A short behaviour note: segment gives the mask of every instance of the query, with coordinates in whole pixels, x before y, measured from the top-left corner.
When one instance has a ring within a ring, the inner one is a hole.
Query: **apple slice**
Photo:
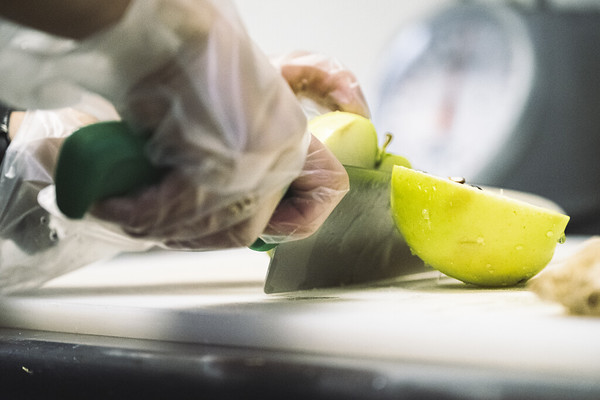
[[[339,161],[345,165],[374,169],[378,154],[378,142],[376,130],[370,120],[357,114],[339,111],[334,111],[316,117],[309,121],[308,126],[309,131],[329,148]]]
[[[425,263],[447,275],[471,284],[494,287],[514,285],[527,280],[535,275],[547,265],[553,256],[557,242],[564,242],[564,233],[569,217],[553,210],[543,208],[451,180],[434,176],[400,166],[395,166],[392,173],[391,192],[391,207],[394,221],[413,253],[420,257]]]

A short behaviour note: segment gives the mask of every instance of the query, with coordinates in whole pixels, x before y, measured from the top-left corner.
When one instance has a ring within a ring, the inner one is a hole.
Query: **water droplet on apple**
[[[480,245],[484,245],[485,243],[485,239],[482,237],[477,237],[476,242]]]
[[[524,247],[521,245],[517,245],[515,248],[515,250],[520,251],[522,251]]]
[[[431,231],[431,226],[430,215],[428,209],[423,209],[422,212],[422,216],[424,220],[425,221],[427,222],[427,226]]]
[[[552,231],[548,231],[546,234],[547,237],[550,238],[555,235],[554,234]]]
[[[565,243],[566,241],[566,236],[564,232],[563,232],[559,239],[558,238],[558,243],[561,244]]]

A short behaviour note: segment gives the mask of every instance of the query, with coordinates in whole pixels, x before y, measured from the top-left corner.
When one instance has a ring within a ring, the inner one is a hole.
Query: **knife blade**
[[[267,294],[353,285],[362,285],[415,273],[431,271],[419,258],[413,255],[393,222],[390,206],[391,173],[383,171],[346,166],[350,181],[350,190],[316,233],[305,239],[279,244],[273,251],[267,274],[264,290]]]

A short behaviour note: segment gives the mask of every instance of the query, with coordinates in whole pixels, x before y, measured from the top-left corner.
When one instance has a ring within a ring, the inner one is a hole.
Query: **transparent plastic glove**
[[[314,114],[337,110],[355,113],[370,118],[370,112],[365,98],[356,76],[337,59],[321,54],[302,51],[297,51],[278,57],[274,57],[270,60],[279,70],[297,96],[302,99],[309,99],[318,110],[309,110]]]
[[[0,51],[0,72],[9,72],[17,83],[13,85],[0,79],[8,89],[1,94],[12,103],[30,107],[55,106],[75,101],[81,93],[89,91],[100,94],[114,104],[121,115],[141,134],[148,133],[147,155],[156,166],[171,170],[161,183],[135,195],[107,201],[94,208],[95,215],[118,224],[130,235],[146,238],[168,248],[205,249],[249,245],[264,230],[270,217],[290,182],[300,175],[311,136],[306,131],[306,119],[295,97],[277,71],[251,41],[227,1],[189,0],[134,0],[123,18],[116,25],[81,42],[62,40],[13,26],[13,32],[0,32],[0,38],[8,37]]]
[[[267,243],[279,243],[308,237],[318,229],[341,200],[349,189],[349,181],[348,176],[344,168],[331,152],[317,139],[313,136],[310,144],[306,161],[300,176],[292,182],[285,196],[279,204],[261,238]]]

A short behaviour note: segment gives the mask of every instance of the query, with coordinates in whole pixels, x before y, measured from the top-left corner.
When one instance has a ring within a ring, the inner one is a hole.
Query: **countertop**
[[[122,255],[112,260],[95,264],[61,277],[34,291],[0,298],[0,347],[23,363],[39,364],[40,359],[30,359],[22,348],[42,343],[57,352],[65,345],[92,348],[116,348],[146,355],[152,350],[163,354],[196,354],[204,360],[207,353],[244,352],[242,366],[250,359],[278,360],[286,365],[279,373],[298,363],[332,369],[340,373],[340,392],[324,390],[319,378],[320,391],[310,392],[313,399],[317,393],[352,397],[345,391],[357,384],[345,374],[380,371],[369,379],[369,394],[378,386],[373,379],[384,377],[387,383],[403,381],[403,389],[428,382],[437,392],[458,398],[519,398],[520,394],[529,393],[529,398],[549,398],[549,394],[569,393],[572,398],[598,398],[600,388],[600,319],[570,315],[558,304],[544,302],[524,286],[506,289],[483,289],[469,286],[433,271],[367,286],[267,295],[262,290],[268,264],[267,255],[243,249],[202,253],[160,252]],[[558,263],[576,249],[584,238],[569,238],[565,244],[559,245],[552,264]],[[29,367],[24,366],[18,376],[28,376]],[[288,376],[290,390],[295,380]],[[514,393],[506,388],[522,388]],[[456,387],[448,382],[463,382]],[[497,388],[490,392],[483,387]]]

